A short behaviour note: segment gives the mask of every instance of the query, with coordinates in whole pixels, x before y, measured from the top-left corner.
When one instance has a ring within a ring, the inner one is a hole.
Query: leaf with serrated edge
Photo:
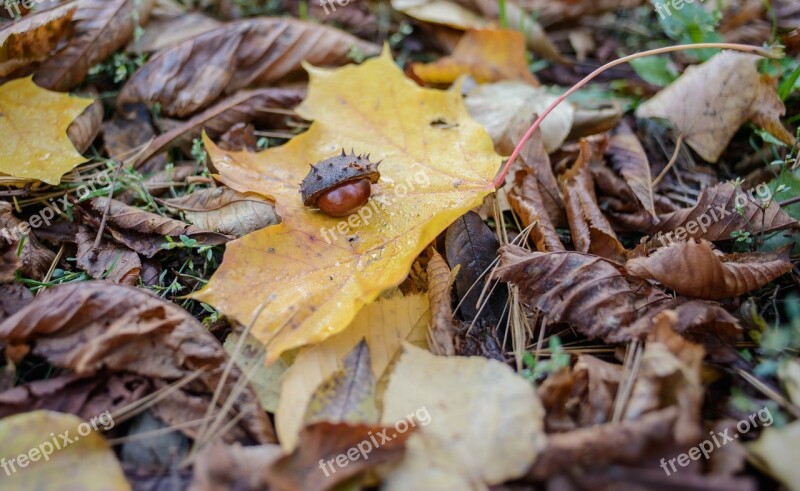
[[[192,297],[210,304],[244,324],[253,324],[252,334],[268,346],[268,363],[289,349],[319,342],[344,329],[363,306],[373,302],[381,292],[402,282],[416,256],[454,220],[482,202],[483,198],[494,190],[491,182],[501,162],[483,128],[468,115],[458,90],[442,91],[421,88],[403,76],[386,50],[382,56],[359,65],[330,70],[308,67],[310,75],[309,96],[297,110],[303,117],[315,120],[309,130],[283,145],[260,153],[224,152],[206,138],[206,145],[223,183],[241,192],[256,192],[273,199],[282,223],[253,233],[228,244],[223,263],[206,287]],[[373,186],[372,197],[360,215],[350,215],[367,223],[332,218],[302,204],[298,186],[311,164],[339,153],[342,148],[371,156],[372,161],[381,161],[381,180]],[[348,226],[350,233],[338,233],[335,228]]]

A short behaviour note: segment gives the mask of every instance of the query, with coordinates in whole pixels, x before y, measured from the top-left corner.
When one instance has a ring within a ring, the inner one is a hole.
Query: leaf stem
[[[611,68],[638,58],[672,52],[693,49],[707,49],[712,48],[727,49],[759,55],[772,59],[779,59],[783,57],[783,53],[772,51],[756,46],[731,43],[698,43],[692,44],[676,45],[649,50],[629,55],[612,61],[598,68],[574,85],[558,98],[540,114],[517,144],[509,158],[493,182],[494,189],[498,189],[502,186],[509,171],[524,145],[543,121],[560,103],[600,74]]]

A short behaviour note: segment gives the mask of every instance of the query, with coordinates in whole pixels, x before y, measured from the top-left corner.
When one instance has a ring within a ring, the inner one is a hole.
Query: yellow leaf
[[[5,491],[27,491],[35,489],[79,489],[87,491],[101,490],[105,491],[130,490],[129,485],[113,452],[102,437],[97,434],[90,423],[82,421],[74,415],[40,410],[7,417],[0,421],[0,440],[2,444],[2,470],[0,474],[0,487]],[[105,427],[95,422],[95,426],[101,429]]]
[[[429,303],[425,294],[404,297],[399,295],[386,299],[381,299],[361,311],[346,330],[315,346],[302,349],[293,364],[284,374],[279,405],[275,417],[276,430],[282,445],[287,452],[293,450],[298,440],[298,434],[303,426],[305,410],[313,394],[319,385],[342,366],[344,357],[364,338],[369,348],[373,377],[380,380],[399,352],[403,341],[426,347],[427,328],[430,321]]]
[[[406,443],[406,454],[400,464],[387,471],[382,488],[388,491],[413,490],[450,490],[483,489],[522,476],[545,446],[544,409],[532,385],[503,363],[481,357],[442,357],[409,345],[404,345],[404,350],[392,374],[383,401],[382,425],[401,430],[400,422],[404,421],[417,428]]]
[[[535,77],[530,73],[525,55],[525,38],[520,32],[500,29],[469,29],[459,41],[451,55],[427,64],[416,63],[412,65],[413,72],[423,81],[436,84],[451,83],[464,74],[471,74],[479,83],[492,82],[502,80],[521,80],[533,86],[540,85]]]
[[[304,117],[315,120],[309,130],[283,145],[257,154],[222,151],[206,138],[207,149],[224,183],[240,192],[256,192],[273,199],[282,223],[257,231],[228,244],[223,262],[206,287],[192,297],[212,305],[245,325],[253,324],[252,334],[267,345],[269,363],[285,351],[321,341],[345,328],[363,306],[373,302],[381,292],[404,281],[416,256],[458,217],[479,204],[494,189],[491,182],[501,162],[486,131],[468,115],[457,87],[449,92],[421,88],[406,78],[387,52],[361,65],[329,70],[310,67],[309,96],[297,111]],[[381,180],[373,186],[371,202],[346,219],[329,217],[302,204],[298,185],[309,170],[309,164],[336,155],[343,148],[371,156],[372,161],[381,161]]]
[[[94,100],[76,97],[43,89],[34,84],[31,77],[9,81],[0,87],[0,132],[3,136],[3,143],[0,147],[0,172],[16,177],[36,179],[52,184],[58,184],[64,174],[86,160],[75,148],[67,135],[67,128]]]
[[[781,428],[773,427],[765,428],[757,440],[745,444],[750,461],[759,468],[784,484],[790,491],[800,491],[800,467],[797,463],[797,443],[800,439],[800,421],[796,421]]]

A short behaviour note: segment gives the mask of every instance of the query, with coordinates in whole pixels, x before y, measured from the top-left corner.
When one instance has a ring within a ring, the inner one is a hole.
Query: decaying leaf
[[[190,376],[198,377],[152,407],[154,415],[170,425],[179,425],[182,432],[193,438],[197,437],[198,426],[180,424],[204,418],[211,396],[219,386],[228,358],[223,349],[208,331],[184,309],[143,289],[100,281],[68,283],[43,292],[33,302],[0,324],[0,341],[9,346],[31,346],[31,352],[56,367],[67,369],[78,375],[90,377],[100,370],[131,373],[152,379],[157,388]],[[231,402],[234,412],[245,414],[225,437],[262,444],[275,441],[271,423],[259,406],[255,394],[246,384],[243,391]],[[233,385],[223,384],[219,406],[230,396]],[[243,375],[235,366],[230,371],[229,380],[238,381]],[[221,416],[227,424],[235,416],[229,413]]]
[[[342,369],[335,372],[322,383],[315,391],[306,409],[304,420],[308,423],[314,423],[324,421],[335,423],[376,423],[378,419],[378,414],[375,397],[375,380],[372,370],[368,346],[363,338],[344,359]]]
[[[589,252],[616,261],[621,261],[625,249],[619,241],[613,229],[598,205],[594,190],[594,185],[589,168],[589,160],[594,158],[592,146],[586,139],[582,139],[580,145],[580,154],[574,165],[559,178],[570,228],[576,249],[581,252]]]
[[[188,491],[262,491],[269,488],[264,470],[284,454],[278,444],[269,444],[254,446],[242,446],[238,444],[228,445],[218,443],[206,446],[198,454],[194,462],[192,484],[188,487]]]
[[[450,84],[464,74],[469,74],[481,83],[503,80],[519,80],[536,87],[540,84],[530,72],[525,55],[525,41],[523,35],[517,31],[490,29],[470,29],[464,34],[451,55],[426,64],[416,63],[411,66],[414,74],[428,84]]]
[[[0,87],[0,133],[6,136],[4,143],[0,149],[0,172],[16,177],[40,180],[52,184],[58,184],[63,174],[86,160],[75,148],[67,135],[67,129],[72,123],[94,101],[45,90],[34,84],[31,77],[11,80]]]
[[[465,105],[475,120],[482,124],[491,137],[499,151],[510,154],[519,139],[516,135],[521,128],[523,134],[538,115],[557,98],[541,87],[532,87],[528,84],[516,81],[503,81],[494,83],[479,85],[471,91],[465,99]],[[552,152],[559,148],[569,133],[573,120],[574,108],[570,103],[566,102],[559,105],[541,124],[541,140],[547,153]]]
[[[607,150],[615,171],[620,173],[646,211],[652,216],[656,215],[654,203],[649,162],[644,150],[636,136],[627,124],[622,124],[610,139]]]
[[[686,242],[679,242],[657,250],[649,256],[636,258],[627,261],[625,266],[628,272],[637,277],[655,280],[678,293],[692,297],[706,299],[720,299],[738,296],[761,287],[792,269],[788,249],[772,253],[750,253],[723,255],[715,253],[710,242],[704,240],[696,241],[691,239]]]
[[[732,183],[728,182],[703,189],[695,206],[660,215],[658,224],[648,223],[634,227],[639,230],[653,235],[652,243],[664,246],[676,240],[703,239],[711,241],[731,239],[734,232],[752,228],[759,233],[766,233],[790,227],[798,227],[798,222],[784,211],[779,205],[759,188],[757,192],[746,192]],[[763,194],[764,200],[760,199],[759,194]]]
[[[401,296],[397,295],[388,299],[382,299],[362,309],[347,329],[314,346],[301,349],[297,357],[282,379],[282,394],[276,414],[276,427],[282,446],[289,451],[296,446],[298,433],[302,427],[305,410],[316,388],[341,367],[345,356],[358,344],[361,339],[365,339],[371,354],[372,373],[376,381],[386,377],[387,370],[399,353],[402,341],[425,346],[427,326],[430,322],[429,306],[425,295]],[[375,329],[379,324],[383,328]]]
[[[225,340],[223,345],[226,351],[237,363],[243,372],[248,374],[248,378],[254,390],[258,396],[262,407],[265,411],[273,413],[277,411],[280,393],[281,378],[288,368],[288,364],[280,359],[268,367],[265,362],[265,354],[263,346],[256,339],[249,335],[245,340],[241,340],[241,333],[231,332]],[[240,341],[242,347],[237,351]]]
[[[102,125],[104,113],[103,105],[101,99],[95,99],[93,103],[79,116],[71,123],[67,130],[67,135],[79,152],[83,153],[89,148],[99,133]]]
[[[455,219],[478,204],[493,190],[491,181],[501,162],[484,130],[468,116],[459,94],[421,88],[404,77],[387,52],[379,58],[366,61],[362,66],[328,70],[310,68],[309,96],[297,111],[305,118],[315,120],[309,130],[283,145],[257,154],[223,152],[209,141],[205,142],[222,182],[240,192],[256,192],[273,199],[282,223],[250,234],[228,244],[223,263],[205,288],[193,296],[246,324],[253,323],[252,334],[268,346],[268,360],[275,360],[283,351],[311,343],[316,343],[344,329],[363,306],[372,302],[381,292],[402,282],[418,254]],[[309,170],[308,165],[340,153],[342,146],[370,156],[373,161],[381,160],[381,179],[373,188],[370,202],[345,220],[330,217],[303,205],[298,185]],[[242,296],[240,291],[246,286],[259,294]]]
[[[47,248],[41,245],[35,234],[31,229],[30,222],[24,222],[12,215],[13,208],[11,204],[0,200],[0,238],[12,247],[13,252],[16,256],[20,241],[23,245],[19,254],[21,265],[20,269],[25,276],[39,280],[45,276],[55,258],[55,254]]]
[[[80,0],[77,4],[77,9],[74,15],[75,27],[75,34],[67,45],[39,66],[35,79],[37,84],[52,90],[67,91],[80,84],[85,78],[90,68],[103,61],[111,54],[124,46],[133,37],[137,21],[141,24],[145,23],[156,0]]]
[[[186,117],[204,108],[220,97],[250,86],[267,86],[279,79],[301,73],[301,62],[324,66],[335,66],[349,62],[347,54],[355,46],[368,56],[379,53],[378,46],[368,43],[336,29],[293,19],[261,17],[234,22],[187,40],[157,54],[128,81],[117,98],[118,108],[131,103],[160,104],[163,114],[172,117]]]
[[[237,237],[250,233],[278,222],[273,206],[269,202],[259,195],[238,193],[232,189],[224,187],[203,189],[179,198],[167,199],[158,201],[168,207],[182,211],[189,222],[201,229]]]
[[[405,344],[404,351],[393,372],[383,401],[384,411],[381,420],[386,426],[394,426],[399,434],[400,422],[405,421],[405,427],[416,427],[416,431],[408,440],[405,458],[394,468],[384,474],[384,488],[390,491],[416,489],[480,489],[519,477],[527,471],[545,444],[543,425],[544,411],[531,385],[502,363],[480,357],[439,357],[419,348]]]
[[[669,119],[685,137],[685,141],[704,159],[715,163],[740,126],[749,120],[760,126],[791,147],[795,139],[782,125],[779,119],[785,112],[785,106],[776,93],[776,84],[766,76],[759,74],[755,61],[762,59],[756,55],[725,51],[701,65],[688,67],[680,78],[638,108],[635,114],[639,117],[661,117]]]
[[[167,242],[163,237],[168,236],[176,239],[181,236],[186,236],[206,245],[215,245],[224,243],[230,238],[220,233],[207,231],[180,221],[152,213],[146,212],[112,199],[108,210],[106,231],[117,241],[144,256],[150,258],[160,251]],[[92,200],[90,205],[95,214],[85,216],[98,226],[109,200],[109,198],[99,197]]]
[[[113,282],[135,286],[139,278],[142,266],[138,255],[130,249],[108,242],[103,242],[97,250],[93,250],[93,246],[97,233],[88,227],[81,226],[75,239],[77,243],[78,250],[76,254],[77,265],[95,279],[107,279]]]
[[[72,18],[76,8],[75,4],[66,4],[52,9],[25,16],[24,18],[0,30],[0,76],[6,76],[18,69],[27,65],[44,60],[63,40],[69,38],[72,34]]]
[[[332,490],[339,484],[379,464],[395,461],[402,457],[407,439],[412,435],[413,427],[410,431],[395,434],[389,433],[389,438],[384,437],[377,446],[372,444],[379,441],[377,435],[384,435],[395,428],[376,425],[320,422],[304,428],[300,436],[300,445],[289,455],[280,458],[269,467],[266,473],[266,480],[276,489],[287,491],[321,491]]]
[[[626,407],[625,419],[634,420],[640,419],[643,414],[674,405],[678,408],[674,429],[674,438],[677,443],[688,445],[695,443],[700,436],[700,420],[704,388],[701,382],[701,367],[705,353],[703,347],[685,340],[673,330],[679,319],[675,312],[667,310],[658,314],[654,319],[655,326],[648,336],[639,371]]]
[[[145,162],[155,155],[176,144],[188,141],[201,135],[204,130],[212,139],[218,137],[234,125],[238,123],[256,121],[266,124],[272,123],[277,119],[272,109],[291,109],[300,103],[305,94],[305,89],[275,88],[270,87],[250,90],[243,90],[220,101],[186,121],[174,122],[175,126],[153,140],[137,159],[138,162]]]
[[[455,346],[454,341],[456,334],[455,320],[453,314],[451,292],[453,280],[450,269],[445,261],[439,253],[434,250],[429,261],[427,270],[429,286],[428,296],[430,305],[432,319],[428,330],[428,342],[430,349],[434,354],[448,356],[455,356]]]
[[[61,489],[80,489],[88,491],[129,491],[131,488],[113,451],[102,437],[93,430],[91,425],[72,415],[48,411],[35,411],[0,419],[0,438],[3,442],[3,456],[8,457],[18,457],[9,461],[4,458],[3,489],[10,491],[28,491],[34,489],[47,489],[55,486]],[[64,445],[60,435],[66,435],[71,443]],[[83,425],[89,426],[90,432],[84,435]],[[19,455],[27,456],[23,463]]]

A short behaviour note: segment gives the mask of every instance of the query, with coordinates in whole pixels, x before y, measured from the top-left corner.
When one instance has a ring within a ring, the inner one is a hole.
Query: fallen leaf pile
[[[0,416],[0,489],[253,491],[597,489],[800,490],[796,461],[800,419],[800,131],[800,12],[791,0],[715,2],[620,0],[395,0],[389,2],[250,0],[29,0],[0,4]],[[669,48],[622,64],[611,62],[648,48]],[[724,49],[682,45],[726,42],[750,45]],[[330,216],[358,198],[365,201],[347,216]]]

